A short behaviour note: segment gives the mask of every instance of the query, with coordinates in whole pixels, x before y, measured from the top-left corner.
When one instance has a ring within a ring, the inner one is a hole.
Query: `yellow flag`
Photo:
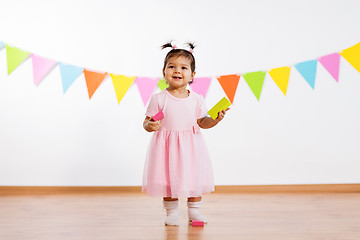
[[[344,52],[340,53],[356,70],[360,72],[360,43],[357,44],[351,47],[344,50],[342,51]]]
[[[117,98],[118,102],[119,103],[124,96],[135,79],[135,77],[129,77],[122,75],[118,75],[110,74],[113,84]]]
[[[290,71],[290,67],[279,67],[281,68],[276,68],[269,71],[269,73],[272,78],[281,90],[286,97],[286,95],[289,79]]]

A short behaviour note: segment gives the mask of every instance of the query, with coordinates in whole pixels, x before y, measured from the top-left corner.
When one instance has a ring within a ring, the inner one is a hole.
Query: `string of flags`
[[[118,103],[121,101],[132,84],[136,84],[140,93],[143,102],[145,107],[156,87],[159,87],[162,91],[168,86],[164,78],[154,78],[134,76],[127,76],[119,74],[91,70],[87,68],[73,65],[44,57],[38,55],[0,41],[0,50],[6,49],[7,65],[8,76],[23,63],[26,59],[31,58],[33,69],[33,80],[35,85],[39,85],[44,79],[57,65],[59,66],[63,90],[64,95],[81,74],[84,74],[89,97],[89,100],[100,86],[106,77],[111,77]],[[209,87],[212,80],[216,79],[218,81],[231,103],[233,103],[240,77],[242,76],[257,99],[260,100],[263,84],[267,72],[273,80],[285,96],[286,96],[290,73],[292,66],[285,66],[265,71],[258,71],[241,74],[235,74],[212,77],[203,77],[195,78],[193,84],[190,85],[191,89],[201,95],[205,98]],[[323,56],[310,60],[294,64],[295,69],[297,70],[312,89],[315,89],[316,75],[318,61],[323,66],[334,79],[337,83],[339,79],[339,65],[341,56],[349,62],[356,70],[360,72],[360,43],[357,44],[344,50]]]

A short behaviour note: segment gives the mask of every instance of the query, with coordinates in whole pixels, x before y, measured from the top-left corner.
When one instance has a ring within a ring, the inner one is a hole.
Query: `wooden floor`
[[[180,227],[167,227],[163,225],[164,215],[161,199],[157,198],[151,198],[141,193],[121,194],[109,193],[105,194],[62,194],[14,195],[0,196],[0,240],[83,240],[132,239],[136,240],[149,239],[159,240],[164,239],[183,239],[224,240],[228,239],[285,240],[310,240],[314,239],[339,240],[360,240],[360,193],[301,193],[225,194],[215,193],[204,196],[204,203],[202,211],[209,219],[209,223],[202,227],[193,227],[188,225],[185,199],[180,199]]]

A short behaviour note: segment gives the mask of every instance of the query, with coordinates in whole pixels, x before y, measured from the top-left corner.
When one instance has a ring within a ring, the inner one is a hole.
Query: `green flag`
[[[168,87],[169,86],[165,79],[163,78],[161,78],[158,82],[158,84],[157,84],[161,90],[161,91]]]
[[[256,71],[258,72],[252,72],[244,74],[243,76],[250,88],[258,100],[260,99],[260,97],[265,76],[266,72],[260,71]]]
[[[10,46],[7,43],[6,46],[7,60],[8,76],[13,71],[29,56],[30,52],[14,47]]]

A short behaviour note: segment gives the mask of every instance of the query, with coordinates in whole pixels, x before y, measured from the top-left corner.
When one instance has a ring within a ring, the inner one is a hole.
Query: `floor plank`
[[[180,200],[180,219],[181,225],[177,227],[167,227],[163,225],[164,215],[161,199],[157,198],[152,198],[140,193],[118,194],[67,194],[9,195],[0,197],[0,240],[7,240],[23,239],[30,240],[66,240],[80,240],[94,239],[98,240],[119,239],[176,239],[203,240],[222,239],[254,239],[279,240],[283,239],[304,240],[318,239],[347,240],[360,240],[360,193],[304,193],[288,194],[284,193],[240,194],[228,194],[216,193],[205,195],[202,211],[209,219],[209,223],[202,227],[193,227],[188,224],[185,198]]]

